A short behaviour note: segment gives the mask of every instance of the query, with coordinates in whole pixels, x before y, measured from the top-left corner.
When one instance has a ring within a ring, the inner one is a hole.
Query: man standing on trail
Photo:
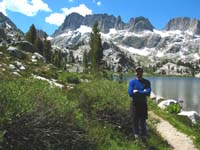
[[[147,132],[146,126],[147,112],[147,96],[150,96],[151,88],[151,86],[150,81],[147,80],[143,78],[143,70],[141,67],[137,67],[139,68],[136,68],[136,78],[131,80],[129,83],[128,92],[128,93],[131,98],[131,116],[133,120],[133,132],[135,139],[137,139],[140,133],[143,142],[146,142]]]

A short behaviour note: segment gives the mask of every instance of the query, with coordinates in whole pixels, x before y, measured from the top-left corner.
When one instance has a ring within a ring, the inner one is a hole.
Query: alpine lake
[[[200,78],[184,77],[145,77],[144,75],[144,78],[148,79],[151,83],[151,87],[152,91],[156,96],[165,98],[166,99],[172,99],[184,101],[182,103],[183,110],[188,111],[193,111],[193,110],[199,113],[200,113]],[[128,83],[131,79],[135,78],[135,76],[129,77],[131,76],[125,78]]]

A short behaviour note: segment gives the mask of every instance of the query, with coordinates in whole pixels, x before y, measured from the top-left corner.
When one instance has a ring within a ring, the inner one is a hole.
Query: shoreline
[[[164,110],[165,108],[171,104],[173,104],[173,101],[180,105],[182,108],[182,105],[181,104],[185,102],[181,100],[171,99],[166,98],[159,95],[156,95],[152,90],[150,97],[151,100],[154,101],[155,101],[156,105],[160,108]],[[185,110],[181,108],[181,110],[177,115],[187,116],[192,122],[192,123],[196,123],[196,121],[200,119],[200,113],[195,110]],[[166,102],[168,105],[164,107],[158,105],[162,102]],[[172,101],[168,103],[167,102],[167,101]]]

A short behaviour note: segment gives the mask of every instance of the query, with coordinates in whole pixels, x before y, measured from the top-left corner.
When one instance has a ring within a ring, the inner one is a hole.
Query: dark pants
[[[142,104],[136,104],[134,100],[131,100],[131,105],[130,109],[132,121],[133,121],[133,134],[137,134],[138,135],[140,134],[142,136],[147,136],[146,122],[147,116],[147,107],[146,103]],[[143,108],[140,108],[141,107]]]
[[[144,118],[139,118],[135,117],[133,121],[134,121],[133,124],[134,125],[133,129],[133,133],[137,135],[139,135],[141,130],[141,137],[142,136],[146,136],[147,135],[146,124],[146,119]]]

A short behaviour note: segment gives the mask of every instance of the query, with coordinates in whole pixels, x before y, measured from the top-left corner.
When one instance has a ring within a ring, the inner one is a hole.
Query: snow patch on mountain
[[[92,28],[84,25],[81,25],[80,28],[79,27],[76,31],[80,32],[82,34],[88,33],[92,32]]]
[[[200,60],[200,56],[199,53],[195,53],[193,56],[194,56],[194,59],[199,60]]]
[[[118,45],[118,47],[131,53],[131,54],[135,54],[143,56],[147,56],[151,53],[150,52],[148,48],[141,49],[137,49],[132,47],[130,47],[123,45]]]
[[[11,25],[10,26],[7,22],[6,25],[7,30],[8,29],[12,28]]]
[[[163,31],[154,29],[153,32],[160,35],[162,37],[166,37],[170,36],[179,35],[183,34],[184,32],[179,30],[169,31],[161,30]]]
[[[61,34],[57,37],[61,37],[72,36],[73,31],[70,31],[66,32],[62,34]]]
[[[177,73],[179,74],[183,73],[188,74],[190,73],[189,69],[187,65],[190,64],[197,66],[197,68],[200,68],[199,61],[200,63],[200,36],[195,34],[188,30],[159,30],[155,29],[151,30],[143,30],[139,32],[135,32],[129,29],[129,27],[125,28],[118,28],[112,27],[106,32],[100,32],[101,34],[102,42],[104,50],[104,60],[107,64],[106,67],[111,68],[116,65],[120,65],[126,68],[126,67],[130,68],[138,63],[146,67],[152,67],[156,68],[157,72],[164,73],[170,73],[176,74],[176,71],[172,70],[167,70],[166,72],[166,67],[162,67],[171,65],[173,69],[180,64],[185,65],[187,69],[183,68]],[[58,35],[52,39],[52,44],[57,46],[61,48],[65,48],[72,52],[75,57],[79,58],[80,62],[82,60],[83,52],[86,50],[88,53],[90,49],[89,45],[90,35],[92,31],[92,27],[84,24],[79,26],[81,27],[74,29],[68,29],[62,32]],[[167,63],[169,62],[173,63],[175,66]],[[199,73],[198,69],[195,73]]]
[[[156,55],[156,57],[162,58],[163,56],[164,58],[164,52],[158,51]]]

